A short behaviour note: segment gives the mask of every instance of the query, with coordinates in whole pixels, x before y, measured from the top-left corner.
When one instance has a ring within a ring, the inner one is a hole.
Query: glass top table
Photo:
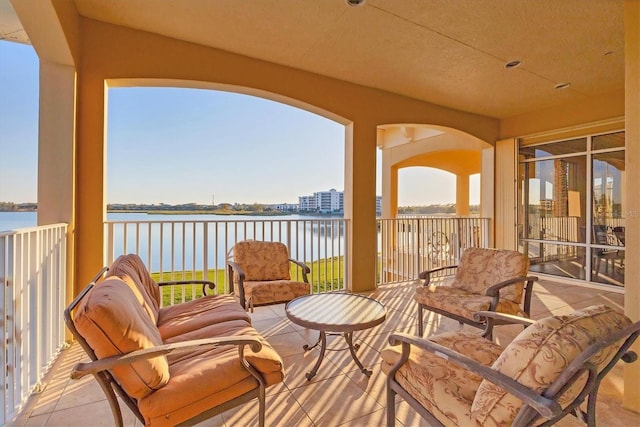
[[[335,349],[327,349],[326,340],[326,335],[342,335],[346,340],[348,347],[339,350],[349,349],[353,359],[364,375],[370,376],[372,371],[365,369],[355,353],[359,348],[358,344],[353,345],[353,332],[371,328],[384,322],[386,315],[386,310],[383,304],[372,298],[360,295],[359,294],[341,293],[325,293],[301,296],[287,303],[285,307],[286,314],[290,321],[303,327],[319,331],[318,341],[312,346],[304,345],[304,351],[311,350],[320,344],[320,355],[313,369],[306,374],[307,380],[311,380],[316,374],[323,360],[326,351]]]

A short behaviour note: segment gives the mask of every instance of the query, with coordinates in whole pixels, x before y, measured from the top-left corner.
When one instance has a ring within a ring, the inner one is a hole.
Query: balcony
[[[412,296],[416,275],[422,270],[455,262],[461,250],[470,246],[487,246],[488,220],[473,218],[407,218],[378,221],[378,290],[368,294],[380,300],[388,309],[388,319],[380,326],[355,336],[361,345],[359,355],[364,364],[375,372],[369,379],[360,373],[345,352],[330,352],[318,375],[308,382],[304,375],[315,362],[316,353],[305,354],[302,347],[316,341],[316,334],[290,323],[286,318],[283,305],[259,307],[251,314],[254,325],[284,358],[286,371],[284,382],[268,390],[267,425],[382,425],[385,417],[385,376],[379,370],[379,351],[386,345],[389,332],[396,331],[416,333],[416,311]],[[0,234],[0,282],[5,286],[5,368],[4,421],[12,425],[112,425],[110,410],[99,387],[91,377],[76,382],[69,379],[70,368],[85,357],[77,344],[63,345],[62,309],[65,304],[66,225],[56,225]],[[224,264],[229,248],[239,239],[258,239],[285,241],[293,254],[313,267],[314,293],[347,288],[344,277],[345,234],[350,222],[340,219],[303,221],[276,220],[211,222],[192,221],[136,222],[105,222],[105,264],[122,253],[138,252],[158,278],[177,280],[203,274],[219,283],[219,292],[228,292]],[[539,318],[601,303],[624,308],[624,294],[542,281],[535,288],[531,316]],[[622,409],[622,369],[620,365],[607,378],[600,393],[598,416],[609,424],[615,414],[621,425],[640,425],[640,415]],[[257,406],[250,403],[217,416],[202,425],[250,425],[255,422]],[[426,328],[428,334],[459,327],[457,323],[434,316]],[[397,417],[402,425],[420,425],[419,419],[402,403]],[[496,336],[499,342],[508,342],[520,330],[501,326]],[[141,424],[125,409],[125,422],[129,425]],[[185,300],[193,295],[172,295],[171,300]],[[573,419],[564,425],[579,425]]]
[[[386,344],[390,331],[416,332],[415,306],[411,297],[415,282],[404,282],[381,286],[373,295],[386,305],[389,314],[384,324],[355,336],[361,346],[358,353],[365,366],[374,371],[370,379],[363,375],[351,361],[348,352],[328,352],[324,364],[312,381],[307,381],[304,375],[313,365],[317,353],[305,354],[301,346],[315,342],[316,335],[291,323],[285,318],[284,305],[259,307],[251,314],[254,326],[264,335],[283,357],[286,369],[285,382],[267,389],[267,425],[274,426],[360,426],[385,425],[385,375],[380,372],[380,351]],[[63,351],[44,381],[45,386],[42,392],[31,397],[12,426],[36,425],[40,426],[75,425],[109,426],[113,423],[108,405],[96,382],[91,377],[76,381],[69,379],[70,368],[77,362],[86,359],[78,345],[74,345]],[[543,281],[536,285],[532,305],[533,318],[567,312],[594,304],[605,303],[622,309],[623,294],[560,285],[556,283]],[[617,366],[604,381],[599,394],[597,417],[599,424],[611,426],[640,425],[640,415],[622,409],[622,366]],[[215,417],[201,424],[215,426],[256,425],[257,402],[250,402]],[[400,403],[397,414],[399,424],[409,426],[427,425],[404,403]],[[427,334],[458,327],[456,322],[433,316],[427,328]],[[504,342],[509,340],[521,329],[517,327],[503,326],[497,328],[497,341]],[[125,425],[142,425],[124,407]],[[577,426],[581,424],[569,417],[559,424],[566,426]]]

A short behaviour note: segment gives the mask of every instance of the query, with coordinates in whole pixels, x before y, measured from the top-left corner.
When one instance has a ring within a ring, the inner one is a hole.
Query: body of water
[[[182,215],[131,213],[107,213],[107,235],[113,237],[107,248],[109,260],[125,253],[138,253],[153,271],[196,270],[207,268],[224,269],[229,251],[235,242],[245,239],[279,241],[287,244],[292,258],[306,262],[345,255],[344,224],[335,217],[320,217],[297,215],[263,216],[194,214]],[[0,230],[6,231],[37,226],[37,214],[33,212],[0,212]]]

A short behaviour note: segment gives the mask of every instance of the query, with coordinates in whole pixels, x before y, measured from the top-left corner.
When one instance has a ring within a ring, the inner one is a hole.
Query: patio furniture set
[[[387,309],[373,298],[342,292],[312,294],[308,280],[309,268],[289,258],[287,247],[280,243],[247,241],[236,244],[228,263],[228,275],[234,295],[206,295],[216,285],[207,281],[188,281],[203,286],[203,297],[161,308],[162,288],[168,284],[181,285],[188,282],[155,283],[138,255],[124,255],[100,272],[64,312],[67,325],[92,361],[78,364],[72,372],[73,379],[92,374],[105,392],[117,425],[123,425],[116,392],[144,425],[190,425],[256,398],[259,403],[259,426],[265,425],[265,388],[284,380],[283,359],[252,326],[248,312],[256,305],[286,302],[285,310],[289,321],[320,333],[316,344],[303,346],[306,352],[320,345],[320,353],[306,380],[311,380],[320,368],[326,351],[348,350],[362,374],[371,375],[357,357],[358,345],[353,343],[353,333],[384,323]],[[419,336],[393,332],[389,338],[390,345],[381,351],[381,369],[387,376],[387,425],[395,425],[395,395],[399,395],[431,425],[550,425],[570,414],[595,425],[595,403],[600,382],[618,361],[633,362],[637,355],[629,349],[640,332],[640,322],[633,323],[623,314],[606,306],[593,306],[568,315],[548,317],[535,322],[529,318],[532,285],[538,279],[527,276],[529,258],[515,251],[469,248],[462,255],[458,265],[441,268],[457,272],[451,283],[435,286],[430,280],[436,269],[419,275],[425,282],[415,290],[419,319]],[[481,329],[480,334],[461,329],[423,338],[423,310],[429,310]],[[524,329],[506,348],[491,341],[493,326],[503,324],[521,324]],[[327,348],[327,335],[343,335],[347,345],[341,348]],[[291,264],[302,268],[302,281],[291,280]]]

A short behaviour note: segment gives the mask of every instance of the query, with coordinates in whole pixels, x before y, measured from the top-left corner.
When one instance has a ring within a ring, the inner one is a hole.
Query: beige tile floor
[[[267,426],[380,426],[385,424],[385,375],[379,370],[380,351],[386,344],[391,331],[416,332],[416,308],[411,296],[416,283],[403,283],[385,286],[370,295],[384,303],[387,309],[387,319],[382,325],[355,335],[355,340],[361,344],[358,354],[364,365],[374,371],[370,379],[361,373],[351,359],[348,351],[328,352],[318,374],[309,382],[304,375],[312,368],[317,356],[317,348],[306,354],[301,347],[306,343],[313,344],[318,334],[293,324],[286,318],[283,304],[256,308],[252,316],[254,326],[262,333],[283,357],[286,369],[284,382],[267,389]],[[113,426],[111,413],[100,389],[91,377],[76,381],[69,379],[69,371],[76,362],[86,359],[78,345],[73,345],[64,351],[47,375],[45,391],[31,397],[19,415],[9,426]],[[536,283],[532,306],[532,317],[539,318],[552,314],[565,313],[597,303],[606,303],[622,309],[623,294],[565,285],[547,281]],[[599,394],[597,417],[599,426],[640,426],[640,414],[633,413],[622,408],[622,366],[617,366],[604,381]],[[201,426],[257,426],[257,402],[254,401],[207,420]],[[397,419],[399,426],[428,426],[408,405],[398,398]],[[459,327],[456,322],[434,316],[429,321],[426,334]],[[522,329],[513,326],[497,327],[496,341],[506,343]],[[126,426],[138,426],[142,425],[127,408],[122,407]],[[568,417],[559,424],[565,426],[580,426],[576,419]]]

